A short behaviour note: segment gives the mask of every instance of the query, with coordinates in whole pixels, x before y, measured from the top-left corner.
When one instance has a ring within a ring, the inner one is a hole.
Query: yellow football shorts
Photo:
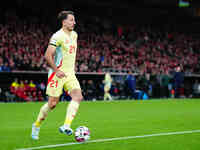
[[[112,84],[108,83],[104,85],[104,91],[106,92],[110,91],[111,87],[111,85]]]
[[[70,93],[73,89],[81,89],[80,86],[79,82],[76,77],[75,74],[69,75],[67,77],[61,78],[61,79],[56,76],[55,73],[53,73],[49,76],[48,81],[46,93],[49,96],[55,97],[59,97],[62,93],[63,91],[63,87],[65,91]]]

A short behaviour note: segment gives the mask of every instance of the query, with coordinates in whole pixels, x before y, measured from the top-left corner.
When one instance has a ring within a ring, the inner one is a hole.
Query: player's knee
[[[49,106],[51,110],[55,108],[57,103],[57,102],[54,101],[50,103]]]
[[[48,101],[49,107],[51,110],[54,109],[59,101],[59,98],[50,97]]]
[[[49,108],[52,110],[57,106],[55,105],[53,105]]]
[[[46,119],[44,118],[39,119],[43,121]]]
[[[77,95],[77,96],[73,98],[75,100],[79,102],[82,101],[83,97],[82,95]]]
[[[82,101],[83,97],[84,96],[80,95],[79,94],[78,99],[79,102]]]

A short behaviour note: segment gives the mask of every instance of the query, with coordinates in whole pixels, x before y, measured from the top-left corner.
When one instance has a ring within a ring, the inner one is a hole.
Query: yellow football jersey
[[[66,34],[63,30],[64,29],[60,29],[60,30],[53,34],[53,35],[50,40],[49,44],[56,46],[56,51],[54,60],[56,65],[59,69],[67,74],[74,74],[75,72],[75,61],[76,57],[77,43],[77,38],[78,36],[76,32],[75,31],[71,31],[70,35]],[[53,70],[51,69],[50,68],[49,75],[52,74]]]
[[[112,79],[109,73],[106,73],[105,76],[105,84],[111,84],[112,80]]]

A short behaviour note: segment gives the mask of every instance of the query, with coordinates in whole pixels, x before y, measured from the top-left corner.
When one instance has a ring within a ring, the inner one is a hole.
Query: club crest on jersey
[[[70,42],[70,40],[66,39],[65,42],[66,44]]]

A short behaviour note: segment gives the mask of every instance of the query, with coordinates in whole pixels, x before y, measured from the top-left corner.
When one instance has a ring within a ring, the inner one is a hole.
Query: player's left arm
[[[45,58],[47,62],[54,71],[55,73],[56,71],[56,76],[60,78],[62,78],[66,76],[65,73],[60,70],[57,67],[54,61],[54,57],[56,52],[56,48],[60,46],[61,45],[61,41],[58,34],[54,34],[51,38],[49,42],[48,48],[47,49],[45,53]]]
[[[75,31],[75,33],[76,45],[77,45],[76,50],[78,47],[78,35]]]
[[[110,80],[111,80],[111,83],[113,81],[112,76]]]
[[[77,32],[75,32],[75,37],[77,43],[78,37],[78,36]]]

